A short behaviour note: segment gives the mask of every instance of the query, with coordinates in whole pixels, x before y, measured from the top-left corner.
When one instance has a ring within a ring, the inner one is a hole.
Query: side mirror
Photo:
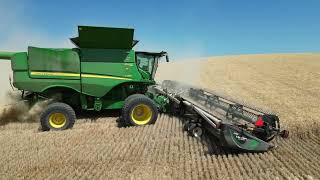
[[[166,62],[169,62],[169,58],[167,54],[166,57]]]

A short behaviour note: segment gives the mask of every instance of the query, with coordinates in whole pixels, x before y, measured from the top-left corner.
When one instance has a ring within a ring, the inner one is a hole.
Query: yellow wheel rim
[[[153,113],[150,107],[146,105],[142,104],[138,104],[140,105],[135,106],[132,111],[131,114],[131,118],[135,124],[140,125],[144,125],[148,123],[151,120]]]
[[[49,117],[49,123],[51,127],[59,129],[57,128],[61,128],[66,124],[67,120],[66,116],[62,113],[52,113]]]

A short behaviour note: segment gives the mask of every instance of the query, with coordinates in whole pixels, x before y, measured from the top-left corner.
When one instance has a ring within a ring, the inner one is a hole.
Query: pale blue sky
[[[156,51],[167,50],[171,55],[171,59],[187,59],[196,57],[235,54],[276,53],[299,52],[320,52],[320,22],[320,0],[314,0],[222,0],[176,1],[163,0],[159,1],[150,0],[136,1],[125,0],[119,1],[93,1],[70,0],[66,1],[60,0],[52,1],[30,0],[0,0],[0,49],[26,50],[27,45],[50,47],[72,46],[66,38],[76,35],[76,25],[85,25],[127,27],[136,28],[135,36],[140,42],[137,48],[141,50]]]

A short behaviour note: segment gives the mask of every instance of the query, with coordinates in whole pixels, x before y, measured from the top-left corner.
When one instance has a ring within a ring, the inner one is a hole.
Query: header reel
[[[289,134],[288,131],[280,129],[280,125],[279,118],[274,114],[270,112],[259,109],[261,108],[252,107],[244,103],[240,103],[230,98],[225,97],[216,93],[179,83],[174,81],[167,80],[162,83],[162,86],[156,86],[155,88],[157,92],[168,97],[171,103],[176,109],[185,119],[184,123],[185,123],[184,129],[188,131],[189,134],[200,139],[204,134],[209,134],[212,139],[221,146],[224,147],[241,151],[258,152],[264,152],[275,146],[268,143],[277,136],[287,138]]]

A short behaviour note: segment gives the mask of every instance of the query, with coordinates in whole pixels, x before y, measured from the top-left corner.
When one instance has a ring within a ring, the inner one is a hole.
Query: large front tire
[[[43,131],[56,130],[63,130],[67,129],[72,128],[75,122],[76,118],[75,112],[72,108],[72,107],[64,103],[62,103],[56,102],[58,103],[53,103],[51,104],[41,113],[40,118],[41,127]]]
[[[154,124],[158,117],[158,111],[157,107],[153,101],[149,98],[144,95],[140,94],[136,94],[129,96],[125,102],[124,106],[122,110],[122,117],[121,119],[123,123],[123,125],[128,126],[141,126],[150,124]]]

